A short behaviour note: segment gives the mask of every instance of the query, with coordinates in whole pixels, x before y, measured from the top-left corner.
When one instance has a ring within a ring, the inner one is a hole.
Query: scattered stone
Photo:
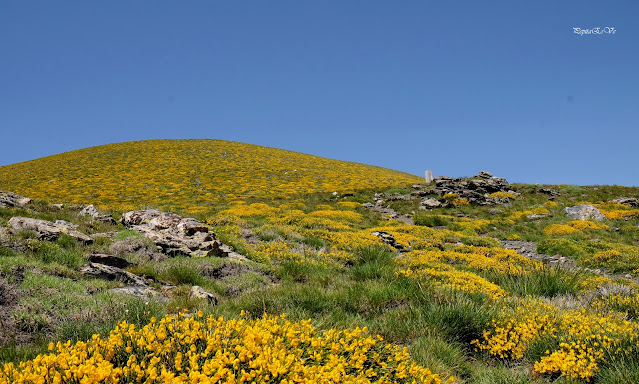
[[[50,206],[56,210],[62,210],[64,208],[64,204],[53,204]]]
[[[91,204],[90,205],[82,207],[82,208],[79,213],[81,215],[86,215],[90,216],[94,219],[106,223],[115,225],[116,223],[115,219],[110,215],[103,215],[99,213],[95,207]]]
[[[192,218],[183,218],[176,214],[151,209],[126,212],[122,216],[121,222],[128,228],[138,231],[155,243],[164,253],[170,256],[184,255],[195,257],[215,256],[226,257],[229,252],[221,247],[222,243],[211,233],[205,225]]]
[[[410,250],[408,250],[401,244],[397,242],[396,241],[393,235],[385,232],[377,231],[375,231],[371,233],[371,234],[377,237],[387,244],[398,250],[400,253],[403,252],[407,252]]]
[[[489,179],[494,176],[489,172],[485,171],[481,171],[476,175],[474,176],[484,179]]]
[[[125,259],[121,257],[105,254],[93,254],[88,257],[90,262],[94,263],[101,264],[122,269],[132,265],[134,265]]]
[[[32,203],[32,199],[20,196],[12,192],[0,192],[0,207],[6,208],[15,207],[25,207],[29,204]]]
[[[371,203],[364,203],[361,205],[365,208],[370,209],[375,207],[375,205]]]
[[[426,198],[428,199],[423,199],[420,203],[420,207],[422,206],[426,208],[427,209],[431,209],[439,207],[441,207],[443,204],[439,201],[433,198]]]
[[[215,305],[218,303],[218,299],[212,294],[206,291],[199,286],[192,286],[190,291],[189,294],[189,298],[204,299],[208,300],[211,304]]]
[[[492,209],[488,210],[488,213],[492,215],[498,215],[503,213],[504,211],[500,209],[494,208],[490,208]]]
[[[431,170],[426,170],[425,173],[425,184],[428,184],[432,183],[433,179],[434,179],[433,174]]]
[[[600,220],[604,220],[605,216],[595,207],[589,204],[577,205],[579,206],[568,207],[564,208],[564,213],[573,219],[578,220],[586,220],[591,219]]]
[[[86,244],[92,243],[93,241],[89,236],[74,229],[71,229],[64,225],[57,224],[49,221],[31,218],[21,217],[12,217],[8,223],[13,233],[17,233],[21,231],[33,231],[37,233],[38,238],[50,241],[54,241],[58,239],[62,233],[64,233]]]
[[[541,219],[543,218],[552,216],[552,214],[550,213],[538,213],[534,214],[530,214],[525,217],[529,220],[534,220]]]
[[[79,270],[83,274],[94,278],[98,278],[113,281],[113,280],[122,282],[126,284],[141,286],[147,285],[145,280],[143,278],[119,268],[99,263],[90,262]]]
[[[144,300],[155,300],[161,302],[167,302],[168,298],[161,293],[154,289],[145,285],[143,286],[135,286],[121,287],[110,289],[109,291],[114,293],[127,295],[135,297]]]
[[[639,199],[635,198],[621,197],[611,200],[613,203],[625,205],[629,205],[635,207],[639,207]]]
[[[547,194],[551,196],[559,196],[562,194],[558,191],[550,188],[541,188],[539,191],[543,193]]]

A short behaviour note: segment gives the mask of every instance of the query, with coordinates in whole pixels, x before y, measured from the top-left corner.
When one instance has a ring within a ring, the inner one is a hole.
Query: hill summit
[[[287,196],[307,193],[391,188],[397,186],[422,181],[418,176],[374,166],[335,160],[284,150],[221,140],[150,140],[103,145],[59,154],[21,163],[0,167],[0,189],[9,190],[34,198],[83,204],[90,203],[110,208],[129,209],[142,205],[150,205],[187,211],[202,210],[208,205],[220,202],[262,197]]]

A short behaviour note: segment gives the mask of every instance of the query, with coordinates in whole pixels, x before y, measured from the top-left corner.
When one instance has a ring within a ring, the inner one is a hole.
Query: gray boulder
[[[13,217],[8,221],[9,227],[13,233],[17,233],[21,231],[34,231],[39,239],[53,241],[57,240],[63,233],[68,235],[86,244],[92,243],[93,241],[89,236],[70,227],[66,223],[54,223],[49,221],[38,219],[22,217]]]
[[[639,199],[635,198],[621,197],[611,200],[613,202],[619,204],[634,206],[635,207],[639,207]]]
[[[32,202],[32,199],[20,196],[12,192],[0,192],[0,207],[6,208],[15,207],[25,207]]]
[[[183,218],[177,214],[164,212],[157,210],[138,210],[124,213],[120,221],[128,228],[139,232],[155,243],[164,253],[171,256],[184,255],[194,257],[217,256],[228,256],[227,250],[221,248],[222,243],[211,233],[205,225],[193,218]]]
[[[189,298],[193,298],[204,299],[208,300],[209,302],[213,304],[217,304],[218,300],[214,295],[206,291],[199,286],[192,286],[189,293]]]
[[[577,220],[586,220],[591,219],[600,220],[604,220],[605,216],[595,207],[589,204],[583,204],[578,206],[568,207],[564,208],[564,213],[571,218]]]
[[[430,209],[440,207],[442,206],[442,203],[439,201],[433,198],[426,198],[428,199],[424,199],[420,202],[420,206],[422,206],[428,209]]]

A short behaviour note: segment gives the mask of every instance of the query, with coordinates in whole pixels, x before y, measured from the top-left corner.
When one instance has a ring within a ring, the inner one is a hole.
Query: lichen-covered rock
[[[206,291],[199,286],[192,286],[189,293],[189,298],[194,298],[205,299],[209,301],[210,303],[215,305],[218,301],[216,297],[212,294]]]
[[[184,255],[194,257],[217,256],[228,256],[227,248],[221,247],[222,243],[211,233],[205,225],[193,218],[184,218],[174,213],[163,212],[158,210],[138,210],[124,213],[120,221],[128,228],[140,232],[153,242],[166,254],[171,256]]]
[[[34,231],[39,239],[53,241],[57,240],[63,233],[68,235],[86,244],[92,243],[93,241],[89,236],[70,227],[66,222],[60,223],[54,223],[49,221],[38,219],[22,217],[13,217],[8,221],[9,227],[13,233],[17,233],[21,231]]]
[[[583,204],[578,206],[568,207],[564,208],[564,213],[573,219],[578,220],[587,220],[591,219],[600,220],[604,220],[605,216],[595,207],[589,204]]]

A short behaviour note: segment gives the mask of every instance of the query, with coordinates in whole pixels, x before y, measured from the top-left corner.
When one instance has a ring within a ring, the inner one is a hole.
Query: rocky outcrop
[[[211,233],[205,225],[193,218],[184,218],[174,213],[169,213],[156,210],[138,210],[124,213],[120,221],[128,228],[140,232],[158,246],[162,252],[170,256],[184,255],[194,257],[217,256],[226,257],[232,250],[228,247],[222,247],[222,243]]]
[[[8,223],[10,228],[13,233],[17,233],[21,231],[34,231],[37,235],[38,239],[53,241],[57,240],[63,233],[68,235],[86,244],[92,243],[93,241],[90,237],[83,233],[78,231],[70,226],[66,222],[58,223],[59,222],[54,223],[49,221],[38,219],[22,217],[12,217]]]
[[[113,281],[119,281],[125,284],[140,286],[146,285],[146,282],[143,278],[119,268],[103,264],[90,262],[90,263],[81,268],[80,272],[85,275],[95,278],[103,279]]]
[[[91,204],[90,205],[82,207],[82,208],[79,213],[79,215],[86,215],[90,216],[95,220],[115,225],[116,223],[115,219],[110,215],[103,215],[99,213],[95,207]]]
[[[583,204],[578,206],[568,207],[564,208],[564,213],[571,218],[577,220],[586,220],[591,219],[600,220],[604,220],[605,216],[595,207],[589,204]]]
[[[635,198],[621,197],[614,199],[610,201],[617,204],[628,205],[635,207],[639,207],[639,199]]]
[[[12,192],[0,192],[0,207],[4,208],[17,207],[25,207],[32,202],[32,199],[20,196]]]
[[[417,185],[413,186],[412,196],[423,197],[418,209],[449,208],[455,206],[450,199],[442,198],[447,195],[453,195],[465,200],[470,204],[483,205],[490,205],[507,204],[511,201],[508,197],[500,196],[491,196],[491,194],[498,192],[507,193],[517,197],[519,194],[509,189],[509,184],[505,179],[497,177],[493,177],[491,173],[483,171],[471,178],[454,178],[446,176],[439,176],[434,178],[435,188],[430,188],[426,185],[422,186]],[[437,199],[427,196],[434,194],[441,196],[441,198]]]

